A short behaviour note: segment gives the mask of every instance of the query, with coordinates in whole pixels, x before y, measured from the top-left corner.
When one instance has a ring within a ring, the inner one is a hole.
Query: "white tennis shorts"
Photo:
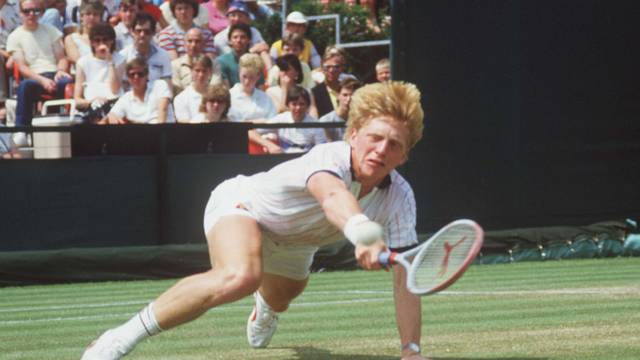
[[[296,280],[304,280],[309,276],[314,254],[319,250],[317,246],[301,244],[288,244],[279,242],[272,234],[268,234],[263,231],[262,243],[263,268],[265,273],[278,275]],[[204,230],[206,235],[212,229],[221,217],[232,215],[240,215],[249,217],[259,222],[255,215],[241,205],[250,202],[246,189],[241,185],[244,177],[240,176],[236,178],[225,181],[216,187],[212,192],[204,212]]]

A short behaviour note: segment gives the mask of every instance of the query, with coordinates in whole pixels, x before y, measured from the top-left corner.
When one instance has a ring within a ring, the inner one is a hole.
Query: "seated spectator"
[[[115,51],[116,35],[114,29],[106,23],[101,23],[92,27],[89,34],[92,53],[84,56],[79,59],[76,66],[76,79],[74,93],[77,109],[90,109],[88,121],[96,122],[102,119],[108,112],[115,100],[121,93],[121,80],[124,74],[125,62],[124,58]]]
[[[299,55],[302,50],[304,40],[300,35],[293,33],[285,35],[282,40],[282,55],[293,55],[299,58]],[[305,89],[310,90],[316,85],[311,75],[311,71],[307,63],[300,61],[303,76],[301,84]],[[280,70],[276,64],[268,71],[268,86],[277,86],[279,77]]]
[[[118,11],[118,24],[114,28],[116,35],[116,49],[119,51],[134,43],[133,29],[133,25],[135,17],[138,12],[137,0],[120,0]]]
[[[171,89],[165,80],[150,80],[149,75],[149,70],[146,61],[140,58],[136,58],[127,63],[125,70],[130,84],[131,84],[131,90],[127,92],[116,101],[108,115],[108,120],[110,124],[146,123],[150,124],[170,122],[174,121],[173,113],[170,105],[172,97]]]
[[[68,65],[62,43],[62,33],[50,25],[39,24],[38,20],[43,13],[42,3],[37,0],[22,0],[20,4],[23,25],[15,29],[9,36],[7,40],[7,49],[16,63],[22,76],[17,93],[16,126],[26,126],[31,124],[35,102],[40,100],[41,95],[46,92],[59,98],[63,97],[65,85],[73,81],[67,71]],[[27,139],[24,133],[17,133],[14,140],[19,146],[23,146]]]
[[[214,35],[218,33],[224,29],[229,26],[229,21],[226,15],[230,4],[230,0],[210,0],[204,4],[204,5],[208,12],[208,28]]]
[[[346,62],[346,58],[343,51],[335,47],[328,47],[322,59],[322,72],[324,80],[312,89],[312,93],[315,99],[319,116],[323,116],[337,108],[337,100],[341,77]]]
[[[250,37],[249,52],[259,54],[262,58],[264,64],[267,69],[272,66],[272,61],[269,55],[269,46],[263,39],[261,34],[256,28],[251,26],[251,20],[250,13],[244,2],[239,1],[235,1],[228,7],[227,15],[230,26],[217,33],[214,39],[214,44],[217,50],[218,54],[224,54],[231,51],[231,47],[229,41],[229,31],[231,26],[237,24],[245,24],[250,27],[251,34]]]
[[[82,7],[83,3],[92,1],[100,3],[103,7],[102,13],[100,15],[98,21],[103,22],[109,21],[110,15],[114,13],[117,9],[117,0],[66,0],[66,1],[64,32],[65,36],[74,32],[78,31],[81,20],[81,13],[80,8]]]
[[[146,0],[137,0],[139,12],[144,12],[151,15],[155,21],[158,25],[160,29],[166,28],[169,24],[164,18],[160,9],[160,8],[151,2]],[[154,33],[156,30],[154,27]]]
[[[91,44],[89,38],[89,33],[92,27],[101,21],[101,16],[105,8],[99,0],[89,0],[82,3],[79,10],[80,18],[80,25],[77,31],[66,36],[64,40],[65,52],[68,60],[73,63],[76,63],[80,57],[91,54]]]
[[[375,68],[376,74],[376,78],[378,82],[382,82],[386,81],[391,80],[391,69],[390,62],[388,58],[383,58],[377,62]]]
[[[256,87],[259,80],[264,65],[258,55],[254,54],[244,54],[239,60],[239,75],[240,81],[233,86],[230,90],[231,98],[231,107],[229,113],[230,120],[234,122],[248,122],[256,120],[264,121],[278,114],[269,96],[263,91]]]
[[[10,55],[7,49],[7,39],[10,33],[20,26],[22,22],[18,8],[15,3],[9,3],[8,0],[0,0],[0,79],[0,98],[4,98],[8,96],[6,68],[7,64],[10,67],[12,63],[10,59]]]
[[[283,128],[277,130],[277,144],[267,139],[263,139],[274,144],[266,148],[268,149],[278,146],[286,153],[292,153],[305,152],[309,150],[314,146],[318,144],[327,142],[324,130],[320,128]],[[296,85],[288,92],[286,100],[289,111],[277,115],[269,120],[269,123],[311,123],[318,121],[308,114],[309,107],[311,103],[310,94],[303,88]]]
[[[187,123],[193,121],[198,115],[202,98],[208,87],[213,73],[213,61],[207,56],[202,55],[193,59],[191,70],[193,82],[175,97],[174,102],[174,111],[177,122],[183,122]]]
[[[251,33],[249,26],[245,24],[233,24],[228,34],[229,34],[229,41],[232,51],[217,57],[216,61],[219,65],[222,78],[228,87],[232,87],[239,82],[239,70],[238,66],[239,60],[243,55],[248,53]],[[263,74],[261,70],[259,74]]]
[[[313,68],[318,68],[321,64],[321,59],[313,43],[309,40],[304,38],[307,28],[308,21],[301,12],[295,11],[287,15],[285,29],[285,36],[288,34],[297,34],[302,38],[303,42],[302,48],[298,56],[299,56],[300,61],[305,63]],[[270,56],[274,59],[283,55],[283,40],[278,40],[272,44],[270,51]]]
[[[158,34],[158,42],[161,47],[167,51],[172,60],[176,59],[186,53],[185,44],[185,36],[187,31],[193,28],[198,28],[194,22],[194,16],[198,14],[198,2],[195,0],[171,0],[170,3],[171,12],[175,15],[175,20]],[[213,43],[213,34],[207,29],[200,29],[204,42],[204,53],[215,58],[216,52]]]
[[[290,54],[279,57],[276,61],[276,65],[271,69],[275,68],[279,70],[277,85],[269,87],[266,92],[271,98],[278,113],[284,112],[288,110],[288,107],[286,101],[288,91],[302,83],[302,72],[301,63],[295,55]],[[312,97],[311,99],[310,108],[311,115],[314,116],[318,114]]]
[[[208,86],[207,90],[203,96],[201,102],[198,115],[190,123],[204,123],[225,122],[229,121],[227,115],[230,105],[230,98],[229,89],[222,84]]]
[[[71,26],[71,21],[66,15],[66,0],[45,0],[45,11],[43,15],[39,21],[42,24],[47,24],[52,26],[64,33],[65,29],[65,26]]]
[[[338,99],[338,105],[337,109],[323,116],[318,119],[319,122],[335,122],[345,124],[348,120],[351,97],[356,90],[362,86],[361,82],[352,78],[346,78],[340,82],[340,85]],[[327,141],[338,141],[343,140],[345,132],[345,128],[324,128]]]
[[[121,50],[120,53],[125,59],[128,62],[136,58],[141,58],[148,64],[149,76],[149,81],[160,79],[166,79],[168,84],[171,77],[171,60],[167,52],[152,41],[155,33],[156,22],[152,16],[144,12],[138,12],[135,17],[133,23],[133,29],[134,43]],[[128,89],[128,83],[126,83],[125,89]]]
[[[208,22],[209,18],[208,14],[208,10],[203,4],[196,0],[197,11],[195,11],[193,21],[197,27],[204,28],[208,28]],[[164,19],[170,26],[176,19],[173,9],[171,10],[171,0],[165,0],[159,7],[162,13]]]
[[[172,82],[174,93],[179,93],[192,83],[191,71],[194,58],[204,55],[204,41],[202,35],[202,29],[198,28],[192,28],[185,34],[185,44],[186,54],[172,61]],[[222,82],[222,79],[219,67],[217,62],[213,62],[213,70],[209,85],[214,85]]]

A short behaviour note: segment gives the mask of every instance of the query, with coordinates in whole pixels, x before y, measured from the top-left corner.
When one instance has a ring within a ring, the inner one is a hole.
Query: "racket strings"
[[[441,234],[430,243],[428,247],[416,255],[412,263],[412,268],[414,272],[414,287],[424,292],[434,288],[443,283],[454,276],[467,259],[476,239],[476,231],[471,227],[462,225],[452,227]]]

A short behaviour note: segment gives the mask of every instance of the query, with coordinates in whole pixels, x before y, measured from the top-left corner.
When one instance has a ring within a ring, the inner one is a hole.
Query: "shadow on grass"
[[[332,354],[329,350],[312,347],[293,347],[288,349],[295,351],[296,359],[301,360],[398,360],[398,356],[374,355],[364,355],[342,354]],[[538,357],[477,357],[473,358],[465,357],[427,357],[432,360],[545,360],[548,358]]]

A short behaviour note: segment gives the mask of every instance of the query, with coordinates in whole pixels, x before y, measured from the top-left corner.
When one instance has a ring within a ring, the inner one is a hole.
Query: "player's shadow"
[[[298,360],[398,360],[398,356],[372,355],[332,354],[329,350],[312,347],[293,347],[292,350],[295,351],[295,359]],[[482,357],[472,358],[464,357],[429,357],[429,359],[436,360],[546,360],[549,358],[539,357],[496,357],[492,358]]]

